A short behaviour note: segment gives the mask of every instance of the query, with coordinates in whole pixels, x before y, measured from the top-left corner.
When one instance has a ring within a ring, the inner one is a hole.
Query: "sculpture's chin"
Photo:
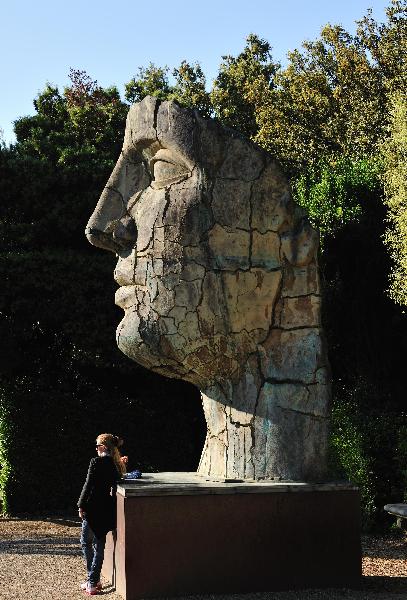
[[[139,320],[135,311],[130,318],[128,313],[126,313],[116,329],[116,340],[118,348],[128,357],[136,360],[135,353],[142,342],[138,328]]]
[[[239,375],[239,364],[244,364],[249,354],[255,350],[248,341],[244,342],[239,334],[237,339],[232,335],[227,336],[217,334],[203,337],[197,329],[187,326],[186,322],[180,322],[180,328],[184,335],[176,331],[172,332],[162,331],[163,324],[149,316],[144,319],[135,311],[126,311],[125,315],[117,329],[117,345],[124,354],[134,361],[148,369],[169,377],[184,379],[204,389],[217,380],[231,380]],[[244,354],[240,351],[245,348]]]
[[[170,353],[168,346],[165,342],[165,336],[161,335],[156,321],[140,319],[137,312],[126,312],[116,331],[116,339],[118,347],[124,354],[134,361],[148,369],[152,370],[168,377],[184,378],[187,372],[182,363],[184,356],[183,352],[178,352],[172,347]]]

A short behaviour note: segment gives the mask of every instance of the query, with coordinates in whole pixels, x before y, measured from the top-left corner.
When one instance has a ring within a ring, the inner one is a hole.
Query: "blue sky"
[[[208,0],[200,3],[184,0],[120,0],[69,0],[2,0],[0,8],[0,69],[1,83],[0,106],[0,127],[3,131],[6,142],[13,141],[12,121],[20,116],[34,114],[33,99],[48,81],[61,89],[68,84],[69,67],[84,70],[102,86],[115,84],[123,94],[123,85],[138,73],[138,66],[147,66],[150,61],[160,66],[177,67],[184,58],[191,62],[199,61],[209,81],[216,76],[222,55],[240,53],[248,33],[255,33],[269,41],[272,45],[274,58],[284,62],[287,51],[300,47],[302,41],[316,39],[324,23],[340,24],[351,33],[355,31],[355,21],[362,18],[369,7],[373,9],[373,16],[379,21],[385,20],[386,0],[236,0]]]

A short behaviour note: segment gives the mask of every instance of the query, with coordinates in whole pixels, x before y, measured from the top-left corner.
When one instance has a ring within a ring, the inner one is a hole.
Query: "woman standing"
[[[99,435],[96,441],[96,449],[98,456],[91,459],[86,480],[78,501],[79,515],[82,519],[81,544],[87,570],[87,581],[81,584],[81,588],[89,595],[96,595],[101,589],[100,575],[104,557],[104,552],[107,532],[116,528],[116,507],[115,490],[117,481],[125,474],[126,470],[125,464],[127,457],[121,457],[118,449],[124,441],[114,435],[106,433]]]

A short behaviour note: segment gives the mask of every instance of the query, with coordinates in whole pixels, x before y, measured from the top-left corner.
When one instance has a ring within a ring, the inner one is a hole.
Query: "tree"
[[[390,0],[386,11],[387,22],[380,24],[373,19],[371,9],[359,23],[357,35],[360,42],[370,55],[372,62],[381,73],[387,90],[393,92],[405,90],[407,79],[406,63],[407,41],[407,8],[405,0]]]
[[[139,67],[138,78],[133,77],[125,86],[125,98],[130,104],[141,101],[145,96],[150,95],[156,97],[161,100],[167,99],[172,90],[168,78],[168,67],[157,67],[151,62],[147,68]]]
[[[212,112],[211,100],[209,94],[206,90],[206,78],[199,64],[191,65],[185,59],[179,67],[173,70],[173,76],[177,82],[168,98],[176,100],[182,106],[189,108],[196,109],[205,117],[211,116]]]
[[[384,162],[384,176],[385,202],[388,208],[388,226],[385,233],[385,242],[393,262],[392,272],[390,278],[390,296],[393,300],[401,305],[407,306],[407,105],[404,95],[400,92],[392,94],[391,120],[389,127],[389,136],[382,145],[382,154]]]
[[[338,25],[325,25],[318,40],[303,43],[302,49],[288,53],[288,65],[283,69],[272,60],[270,44],[254,35],[248,36],[245,49],[237,57],[225,56],[210,96],[216,116],[224,123],[240,130],[273,154],[284,166],[288,174],[295,177],[304,169],[343,155],[359,160],[376,156],[389,120],[389,91],[406,89],[407,24],[405,4],[398,0],[392,0],[387,10],[387,23],[377,24],[369,13],[359,24],[356,34],[352,36]]]
[[[169,71],[168,67],[157,67],[152,63],[146,68],[140,67],[138,78],[133,78],[130,82],[125,85],[125,98],[130,103],[138,102],[148,95],[156,97],[161,100],[175,100],[182,106],[193,109],[199,110],[203,116],[209,116],[212,112],[209,95],[205,88],[206,84],[206,80],[202,70],[199,64],[191,65],[184,60],[179,67],[174,69],[172,74],[175,79],[175,85],[170,85],[168,75]]]
[[[274,87],[274,80],[280,65],[272,60],[271,47],[267,41],[252,34],[247,37],[245,49],[236,57],[223,56],[218,75],[214,82],[210,97],[216,117],[224,124],[237,129],[249,137],[255,138],[259,130],[258,115],[259,108],[265,101],[269,93]]]
[[[275,81],[276,87],[269,93],[266,101],[258,114],[259,131],[254,139],[280,158],[291,174],[295,174],[305,167],[333,155],[344,155],[359,158],[375,155],[386,130],[388,87],[398,85],[397,80],[388,78],[393,74],[389,67],[383,69],[383,63],[394,65],[399,59],[399,49],[377,44],[376,58],[371,54],[372,40],[367,34],[367,24],[362,22],[356,35],[352,36],[339,26],[325,25],[318,40],[304,43],[302,52],[298,50],[289,53],[289,65],[277,74]],[[401,35],[401,26],[395,20],[382,27],[382,33],[388,36]],[[373,27],[371,19],[368,26]]]

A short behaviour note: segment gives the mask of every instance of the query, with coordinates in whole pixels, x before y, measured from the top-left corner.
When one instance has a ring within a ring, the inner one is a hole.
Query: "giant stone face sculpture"
[[[125,312],[117,331],[117,346],[132,359],[157,373],[189,381],[200,387],[208,430],[198,472],[224,478],[311,480],[322,479],[325,473],[328,424],[329,384],[327,360],[321,335],[319,286],[316,259],[318,238],[302,211],[292,200],[288,184],[274,159],[240,135],[175,104],[148,97],[129,110],[122,153],[87,226],[86,234],[91,243],[117,253],[118,259],[114,277],[119,285],[115,301]]]

